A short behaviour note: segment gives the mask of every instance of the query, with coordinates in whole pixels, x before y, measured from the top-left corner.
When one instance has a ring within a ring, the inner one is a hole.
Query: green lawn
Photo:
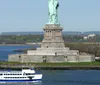
[[[26,65],[30,65],[43,66],[100,66],[100,62],[94,61],[96,62],[81,62],[77,63],[79,62],[75,63],[68,63],[70,62],[62,63],[26,63],[12,62],[0,62],[0,65],[23,65],[21,64]]]

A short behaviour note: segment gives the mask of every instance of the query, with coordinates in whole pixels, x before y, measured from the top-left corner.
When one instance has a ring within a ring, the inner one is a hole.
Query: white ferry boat
[[[42,74],[36,74],[34,69],[22,69],[22,71],[0,71],[0,82],[36,82],[41,81],[42,77]]]

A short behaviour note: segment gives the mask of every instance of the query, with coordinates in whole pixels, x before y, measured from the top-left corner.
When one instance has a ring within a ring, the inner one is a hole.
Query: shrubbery
[[[96,56],[100,57],[100,45],[96,43],[97,44],[89,43],[66,43],[65,45],[66,47],[70,47],[70,49],[75,50],[79,50],[81,52],[89,53],[90,54],[94,54]]]

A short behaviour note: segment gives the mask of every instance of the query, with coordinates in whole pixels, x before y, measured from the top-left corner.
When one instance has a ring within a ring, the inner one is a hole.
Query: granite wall
[[[61,55],[53,56],[47,55],[49,56],[39,55],[34,55],[20,54],[13,54],[8,56],[8,61],[13,62],[39,62],[37,63],[46,62],[54,62],[52,63],[59,62],[88,62],[95,61],[95,59],[94,55],[84,54],[86,55],[81,54],[83,55],[78,55],[74,56],[76,55],[72,56],[71,55],[65,56]]]

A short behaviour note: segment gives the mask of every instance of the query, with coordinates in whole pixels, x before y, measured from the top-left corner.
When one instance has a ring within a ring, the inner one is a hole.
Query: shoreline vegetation
[[[12,51],[15,52],[20,52],[27,53],[28,50],[36,50],[36,48],[28,48],[26,49],[17,49]]]
[[[15,69],[16,70],[26,68],[34,68],[38,70],[100,70],[100,62],[96,61],[94,62],[73,62],[59,63],[26,63],[12,62],[0,62],[0,69]]]

